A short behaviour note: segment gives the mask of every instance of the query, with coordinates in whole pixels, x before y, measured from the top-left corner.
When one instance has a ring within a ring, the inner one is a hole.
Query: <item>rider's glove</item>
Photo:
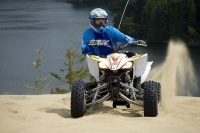
[[[142,40],[137,40],[137,45],[140,46],[147,46],[146,42]]]

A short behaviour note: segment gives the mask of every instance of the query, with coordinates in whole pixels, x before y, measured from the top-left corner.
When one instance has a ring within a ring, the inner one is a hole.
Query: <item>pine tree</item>
[[[65,56],[66,58],[66,62],[64,62],[65,67],[64,69],[60,69],[60,71],[66,73],[65,77],[63,78],[57,74],[52,72],[50,72],[51,75],[60,81],[64,82],[65,83],[69,84],[69,88],[71,91],[71,86],[73,82],[77,80],[81,80],[87,77],[88,77],[89,73],[88,75],[88,68],[86,67],[81,66],[80,64],[82,64],[85,58],[83,55],[78,52],[79,47],[75,48],[76,49],[71,48],[67,49],[66,52]],[[71,44],[70,46],[72,46]]]

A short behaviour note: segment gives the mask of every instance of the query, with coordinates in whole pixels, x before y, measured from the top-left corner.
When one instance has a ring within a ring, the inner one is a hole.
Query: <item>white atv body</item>
[[[159,83],[152,81],[145,81],[150,71],[153,61],[148,62],[148,54],[135,54],[131,55],[126,52],[122,52],[120,51],[109,55],[105,58],[101,58],[100,56],[90,55],[86,55],[87,61],[88,66],[90,74],[95,77],[96,81],[95,83],[86,83],[83,81],[78,81],[74,82],[72,86],[71,99],[71,115],[75,118],[82,117],[85,113],[88,107],[92,105],[101,103],[107,100],[113,101],[113,108],[119,105],[124,105],[128,108],[130,108],[130,104],[135,104],[144,107],[144,116],[148,116],[153,117],[158,115],[158,109],[157,105],[160,98],[160,89],[161,87]]]
[[[153,61],[149,62],[147,62],[148,58],[148,54],[138,55],[136,55],[130,58],[127,57],[126,54],[113,53],[113,54],[108,55],[107,58],[100,58],[99,56],[91,55],[87,55],[86,54],[88,67],[91,75],[94,76],[97,81],[99,81],[99,73],[100,69],[109,69],[113,71],[116,71],[120,69],[128,69],[130,68],[134,70],[133,72],[133,76],[136,77],[141,77],[141,83],[143,83],[147,77],[150,71]],[[132,80],[133,82],[133,79]]]

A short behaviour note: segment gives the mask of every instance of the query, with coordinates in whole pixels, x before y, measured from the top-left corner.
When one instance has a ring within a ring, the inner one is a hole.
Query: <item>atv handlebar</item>
[[[143,46],[147,47],[147,45],[145,41],[143,40],[138,40],[137,43],[138,46]]]
[[[118,50],[122,50],[129,45],[133,44],[134,45],[147,47],[147,45],[145,41],[141,40],[138,40],[130,43],[128,43],[124,45],[120,45],[118,48]]]
[[[146,47],[147,45],[145,41],[143,40],[139,40],[125,44],[126,45],[120,45],[116,48],[115,46],[107,45],[109,44],[105,41],[107,40],[91,40],[89,44],[89,45],[94,46],[105,46],[110,48],[116,52],[120,52],[122,50],[130,44],[130,45],[133,44],[134,45]]]

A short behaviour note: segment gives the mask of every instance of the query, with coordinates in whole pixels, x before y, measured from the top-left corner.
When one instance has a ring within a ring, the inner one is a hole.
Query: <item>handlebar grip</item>
[[[137,43],[138,46],[147,46],[146,42],[142,40],[138,40]]]

